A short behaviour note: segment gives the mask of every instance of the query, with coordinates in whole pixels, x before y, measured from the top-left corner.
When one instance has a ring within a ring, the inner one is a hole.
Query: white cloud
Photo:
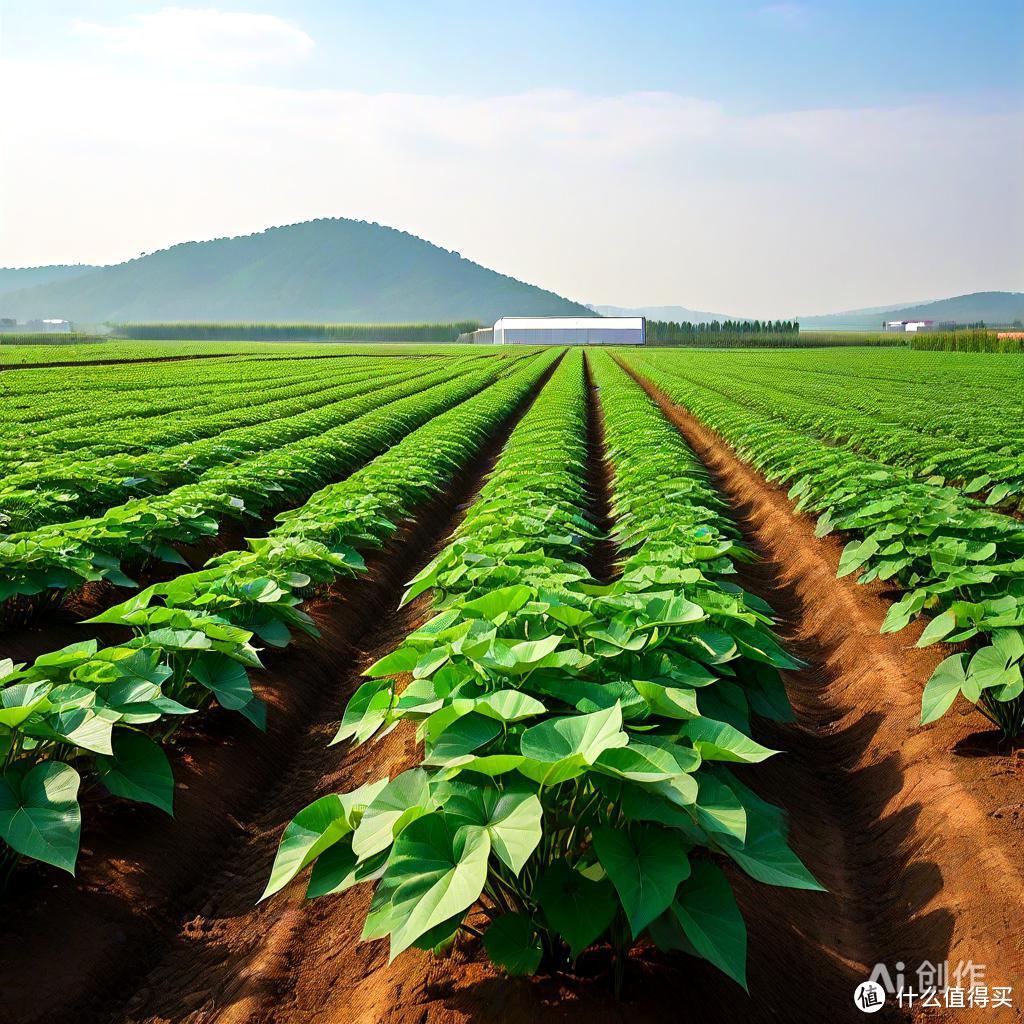
[[[889,109],[824,109],[754,115],[736,113],[716,103],[663,92],[597,96],[568,91],[537,91],[487,98],[286,89],[227,82],[203,83],[52,65],[11,64],[20,100],[0,110],[0,136],[8,140],[0,265],[69,261],[113,261],[177,241],[238,233],[319,216],[354,216],[402,227],[497,269],[586,301],[622,304],[681,304],[744,314],[791,315],[991,288],[1019,288],[1024,275],[1017,239],[1024,233],[1024,204],[1018,182],[1024,151],[1020,112],[978,113],[933,103]]]
[[[312,38],[300,28],[277,16],[257,13],[228,12],[210,8],[165,7],[155,12],[135,15],[129,24],[120,25],[104,24],[79,18],[71,23],[75,32],[113,54],[178,65],[189,64],[215,70],[228,71],[271,64],[290,64],[307,56],[315,46]]]

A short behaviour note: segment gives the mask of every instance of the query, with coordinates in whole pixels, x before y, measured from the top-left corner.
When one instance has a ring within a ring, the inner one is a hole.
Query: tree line
[[[113,325],[112,337],[138,340],[213,340],[308,341],[401,342],[434,343],[454,342],[460,334],[475,330],[480,326],[476,321],[438,323],[278,323],[244,322],[229,323],[213,322],[122,323]]]
[[[768,338],[790,338],[799,333],[800,327],[797,320],[727,320],[702,323],[647,320],[647,341],[652,344],[679,342],[687,344],[715,343],[728,339],[748,339],[762,341]]]

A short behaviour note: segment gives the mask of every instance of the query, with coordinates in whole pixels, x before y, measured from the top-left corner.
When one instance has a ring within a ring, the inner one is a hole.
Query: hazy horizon
[[[14,102],[0,115],[11,146],[3,167],[1,266],[116,262],[180,242],[242,234],[322,216],[354,217],[401,228],[491,268],[584,303],[626,306],[679,305],[701,310],[769,316],[810,315],[1024,287],[1024,196],[1019,180],[1024,147],[1024,74],[1014,56],[1024,41],[1024,12],[1001,0],[978,12],[953,3],[808,3],[638,4],[628,14],[610,3],[517,6],[515,15],[457,2],[432,11],[393,2],[370,11],[315,0],[226,3],[200,8],[108,0],[55,3],[6,5],[0,59]]]

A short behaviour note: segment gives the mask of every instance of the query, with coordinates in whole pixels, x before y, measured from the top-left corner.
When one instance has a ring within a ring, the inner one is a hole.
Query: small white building
[[[503,317],[496,321],[493,330],[494,344],[551,345],[645,345],[646,322],[644,317]]]
[[[889,321],[885,323],[885,330],[889,331],[913,333],[930,330],[934,328],[934,320],[928,320],[912,321],[904,320],[898,321]]]

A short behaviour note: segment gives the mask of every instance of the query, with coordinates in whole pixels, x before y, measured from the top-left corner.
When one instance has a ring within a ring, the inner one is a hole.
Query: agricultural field
[[[884,1008],[876,1020],[1017,1020],[1024,995],[1024,867],[1024,361],[1015,355],[851,346],[811,349],[597,349],[181,341],[0,346],[0,778],[1,1022],[314,1022],[812,1022],[858,1020],[853,991],[878,969],[981,965],[990,1003],[982,1009]]]
[[[97,337],[82,342],[62,343],[61,336],[55,335],[44,343],[38,341],[24,342],[19,339],[8,341],[8,336],[0,334],[0,367],[43,368],[81,363],[120,364],[132,362],[234,357],[249,361],[258,358],[338,357],[342,355],[395,354],[417,355],[436,351],[436,346],[402,343],[388,344],[384,343],[362,344],[346,341],[342,347],[332,342],[290,342],[286,345],[271,341],[236,340],[220,341],[161,339],[109,340]],[[446,349],[471,347],[447,345]]]

